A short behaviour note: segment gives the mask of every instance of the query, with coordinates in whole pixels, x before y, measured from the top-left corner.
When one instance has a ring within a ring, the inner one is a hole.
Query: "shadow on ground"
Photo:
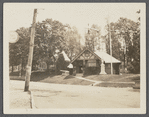
[[[47,78],[51,78],[55,76],[55,74],[50,72],[50,73],[44,71],[40,71],[36,72],[38,71],[33,71],[31,75],[30,81],[36,81],[34,82],[39,81],[46,79]],[[9,74],[10,78],[10,80],[18,80],[25,81],[25,74],[24,74],[21,76],[19,76],[19,72],[13,72]]]
[[[39,72],[34,72],[31,74],[31,78],[30,81],[40,81],[45,79],[49,77],[51,78],[55,76],[56,75],[46,72],[41,72],[37,71]]]
[[[69,75],[65,77],[64,80],[68,79],[75,78],[74,76],[70,75]]]

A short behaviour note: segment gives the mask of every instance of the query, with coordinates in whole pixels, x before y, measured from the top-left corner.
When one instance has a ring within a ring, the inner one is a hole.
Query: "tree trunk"
[[[49,62],[46,62],[47,66],[47,70],[45,71],[49,72]]]
[[[125,73],[125,53],[124,54],[124,66],[123,70],[124,70],[123,72]]]
[[[23,58],[21,58],[21,77],[23,74]]]

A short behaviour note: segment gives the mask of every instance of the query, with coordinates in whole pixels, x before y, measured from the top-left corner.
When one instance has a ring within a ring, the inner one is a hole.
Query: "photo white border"
[[[6,32],[8,27],[5,27],[5,26],[7,22],[7,18],[6,20],[4,16],[5,12],[5,5],[7,5],[7,3],[4,3],[3,16],[3,105],[4,114],[145,114],[146,112],[146,3],[137,3],[139,4],[143,7],[139,8],[141,9],[141,30],[140,47],[141,47],[140,52],[141,75],[140,80],[141,78],[140,84],[141,88],[140,89],[140,108],[107,108],[91,109],[93,108],[87,109],[78,108],[70,109],[9,109],[9,41],[6,37],[7,33]],[[39,4],[41,3],[37,3],[35,4]],[[107,4],[106,2],[105,4]]]

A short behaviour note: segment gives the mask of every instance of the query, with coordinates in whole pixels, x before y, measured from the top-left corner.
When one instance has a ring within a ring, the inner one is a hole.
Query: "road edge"
[[[28,92],[30,93],[30,103],[31,109],[35,109],[36,107],[34,102],[33,93],[32,91]]]

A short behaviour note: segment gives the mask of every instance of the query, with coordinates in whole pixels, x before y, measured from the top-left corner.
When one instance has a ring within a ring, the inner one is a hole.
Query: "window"
[[[94,60],[88,60],[88,67],[96,67],[96,60],[92,59]]]

